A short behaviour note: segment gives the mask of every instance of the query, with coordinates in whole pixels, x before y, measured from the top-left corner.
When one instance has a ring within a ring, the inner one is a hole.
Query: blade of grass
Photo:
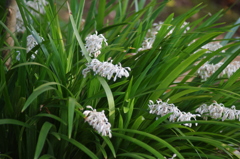
[[[76,27],[76,24],[71,12],[71,10],[69,6],[69,3],[67,2],[69,14],[71,23],[72,23],[72,28],[73,26],[74,33],[79,44],[82,50],[82,52],[89,63],[91,60],[91,59],[88,54],[83,42]]]
[[[35,89],[34,90],[33,92],[28,98],[21,111],[21,112],[25,111],[28,107],[38,96],[44,92],[52,90],[56,90],[57,89],[51,86],[52,85],[56,85],[59,83],[53,82],[49,82],[40,86]]]
[[[17,125],[25,127],[30,128],[30,125],[27,124],[18,120],[12,119],[0,119],[0,125],[6,125],[10,124]]]
[[[76,102],[74,98],[69,97],[68,102],[68,137],[71,138],[71,136],[73,128],[73,122],[74,116],[75,102]]]
[[[161,159],[165,159],[163,158],[165,157],[156,150],[152,147],[145,143],[135,138],[129,137],[129,136],[114,132],[113,131],[113,136],[115,136],[121,138],[122,138],[131,142],[139,146],[148,151],[155,156]],[[125,129],[120,129],[123,130]]]
[[[113,129],[113,131],[125,131],[128,132],[142,135],[148,137],[157,141],[170,149],[173,153],[177,154],[177,155],[180,159],[184,159],[184,157],[172,146],[167,142],[160,138],[156,136],[146,132],[136,130],[128,129],[119,129],[115,128],[117,129]],[[114,132],[113,132],[113,136],[125,137],[123,136],[125,135],[122,135],[117,133],[118,134],[116,135],[117,134]],[[134,141],[136,140],[131,140],[131,138],[124,138],[127,139],[130,141]],[[139,144],[142,142],[138,142],[138,145],[141,146],[143,145]],[[157,155],[156,157],[158,157]]]
[[[123,156],[128,158],[141,159],[145,159],[145,158],[140,156],[140,155],[133,152],[129,153],[124,153],[116,155],[118,156]]]
[[[46,140],[46,138],[48,134],[48,133],[53,125],[54,124],[48,123],[50,122],[45,122],[42,127],[40,131],[39,138],[38,136],[38,141],[36,147],[35,153],[34,155],[34,159],[38,159],[40,155],[40,153],[41,153]]]
[[[59,136],[63,139],[69,142],[75,146],[77,147],[84,152],[90,157],[93,159],[98,159],[98,158],[92,151],[82,144],[74,139],[70,139],[66,136],[62,134],[57,133],[53,133]]]
[[[34,118],[45,117],[57,120],[58,121],[65,125],[67,125],[67,123],[63,120],[57,116],[53,114],[48,114],[42,113],[40,114],[36,114],[38,115],[34,116]]]
[[[115,118],[115,104],[112,92],[109,86],[105,80],[106,79],[102,79],[104,78],[97,76],[99,77],[97,77],[100,82],[102,85],[105,91],[107,97],[109,109],[109,121],[113,127],[114,124]]]
[[[229,40],[225,40],[220,43],[222,46],[226,46],[224,45],[228,44],[230,37],[231,39],[236,32],[240,26],[240,18],[235,22],[235,26],[231,29],[232,30],[225,35],[224,39],[228,39]]]
[[[55,157],[51,155],[47,154],[42,155],[39,159],[55,159]]]
[[[176,67],[173,71],[169,72],[167,76],[165,77],[161,83],[156,89],[156,90],[160,90],[159,91],[152,94],[149,99],[154,100],[156,99],[163,94],[165,90],[163,89],[165,88],[171,84],[184,70],[198,58],[205,53],[206,50],[202,50],[198,52],[194,54],[193,54],[179,64],[178,63],[178,67]]]
[[[105,14],[106,0],[100,0],[98,6],[98,12],[96,20],[97,20],[97,30],[101,29],[103,27]]]
[[[112,153],[114,158],[116,158],[116,154],[115,149],[113,144],[110,140],[109,137],[102,136],[102,137],[105,142],[109,147]]]

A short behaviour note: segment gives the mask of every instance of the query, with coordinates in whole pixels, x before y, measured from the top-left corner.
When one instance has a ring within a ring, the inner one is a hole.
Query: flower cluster
[[[103,77],[106,77],[109,81],[114,75],[114,79],[112,80],[116,81],[117,77],[121,78],[123,76],[128,77],[129,75],[128,69],[129,71],[132,70],[128,67],[123,68],[120,63],[115,65],[112,64],[112,61],[108,62],[101,62],[97,59],[92,59],[92,61],[91,62],[87,64],[87,68],[86,68],[82,71],[82,75],[83,74],[85,78],[87,74],[87,73],[91,71],[89,70],[93,70],[95,74],[97,74]]]
[[[142,47],[138,49],[138,52],[151,49],[153,44],[155,40],[155,36],[154,38],[145,38],[145,39],[142,43]]]
[[[90,57],[94,56],[94,58],[87,64],[87,68],[83,69],[82,73],[84,77],[84,79],[91,70],[94,72],[94,75],[99,75],[108,79],[109,80],[113,77],[114,77],[113,80],[116,81],[117,77],[120,78],[124,76],[124,77],[128,77],[129,76],[129,72],[127,72],[132,70],[128,67],[122,67],[121,63],[117,64],[112,64],[112,59],[109,63],[108,61],[100,62],[97,58],[96,60],[97,56],[101,53],[102,43],[104,42],[107,46],[108,44],[106,38],[101,34],[97,35],[97,31],[95,34],[87,36],[85,40],[86,42],[85,46],[87,51],[88,51]]]
[[[198,69],[197,73],[201,78],[202,79],[205,81],[220,68],[223,64],[223,62],[220,62],[216,64],[209,64],[207,63],[202,66]],[[240,63],[239,61],[235,61],[233,62],[226,67],[218,76],[218,78],[220,78],[224,76],[225,75],[227,75],[228,78],[234,74],[240,67]]]
[[[147,35],[145,36],[150,37],[155,37],[158,32],[162,27],[163,25],[167,25],[163,23],[165,22],[159,21],[161,22],[155,23],[153,23],[153,28],[149,29]],[[184,29],[184,33],[186,33],[189,29],[190,31],[190,27],[187,27],[186,26],[188,25],[188,22],[184,22],[181,27],[182,28],[183,28],[186,27],[185,31]],[[168,31],[167,36],[173,33],[174,29],[175,28],[170,29],[171,27],[171,26],[170,24],[167,29],[168,29]]]
[[[201,48],[194,52],[195,53],[203,49],[207,49],[208,50],[204,53],[212,53],[212,52],[217,50],[223,47],[219,42],[212,42],[208,43],[205,45],[201,47]],[[187,46],[189,46],[196,42],[196,40],[194,40]],[[225,53],[225,50],[222,50],[221,53]],[[213,40],[215,40],[214,38]]]
[[[86,107],[92,110],[86,110],[82,113],[86,116],[85,118],[85,122],[88,122],[96,131],[103,136],[109,136],[111,138],[112,136],[111,131],[110,127],[111,129],[111,124],[109,123],[107,118],[106,117],[104,113],[104,111],[98,112],[97,113],[96,109],[93,109],[92,106],[88,106]]]
[[[35,39],[32,35],[28,35],[27,38],[27,53],[33,49],[36,45],[38,45],[37,41]],[[20,53],[18,50],[18,55],[16,57],[17,60],[20,61]],[[35,59],[35,55],[33,54],[31,55],[31,59]],[[38,51],[36,50],[34,53],[37,54]],[[41,37],[40,36],[41,40],[45,40]]]
[[[211,42],[213,43],[209,43],[203,46],[202,45],[202,49],[206,49],[209,50],[205,53],[210,53],[219,49],[222,47],[224,47],[218,42]],[[224,50],[220,51],[223,53],[226,51]]]
[[[156,37],[156,35],[161,28],[164,24],[161,20],[159,23],[153,23],[153,27],[150,29],[148,31],[144,40],[142,44],[142,47],[138,49],[138,53],[139,51],[143,51],[146,50],[151,49]],[[188,25],[187,21],[186,23],[185,21],[181,27],[182,28],[184,28],[185,27],[187,28],[184,31],[185,34],[190,28],[191,27],[186,27]],[[174,28],[172,29],[169,28],[172,26],[169,26],[168,29],[169,30],[166,36],[168,36],[173,33]]]
[[[38,46],[38,43],[35,39],[33,35],[29,35],[28,37],[27,35],[27,52],[31,51],[37,44]],[[41,40],[45,40],[41,37],[40,36]],[[37,52],[39,51],[35,51],[35,55]]]
[[[34,16],[37,17],[39,16],[39,12],[41,14],[44,14],[45,13],[44,6],[48,5],[48,2],[45,0],[39,0],[27,1],[23,0],[24,4],[26,4],[27,7],[29,12]],[[19,8],[17,8],[16,19],[16,32],[24,32],[26,29],[24,25],[23,21]]]
[[[221,118],[222,120],[223,121],[227,119],[232,120],[239,119],[240,122],[240,110],[236,110],[235,106],[234,105],[230,108],[225,107],[224,104],[220,103],[219,105],[216,101],[211,104],[212,105],[207,106],[207,104],[203,104],[195,110],[202,115],[207,115],[203,118],[207,120],[208,115],[209,116],[214,119],[218,119]]]
[[[34,0],[32,1],[27,1],[26,4],[30,9],[31,7],[30,13],[35,16],[37,16],[40,14],[38,13],[43,14],[45,13],[45,11],[44,7],[49,4],[48,3],[46,0]]]
[[[196,121],[196,117],[201,115],[197,114],[191,114],[189,111],[188,113],[180,111],[174,104],[168,104],[168,100],[167,102],[163,102],[162,100],[156,100],[157,104],[154,104],[154,102],[150,100],[148,105],[150,109],[149,113],[152,114],[160,115],[161,117],[167,114],[172,113],[169,117],[169,121],[172,122],[178,121],[176,122],[183,121],[191,121],[191,118],[194,118]],[[192,123],[186,123],[183,125],[191,127],[192,125]],[[197,122],[196,125],[197,127]]]
[[[90,57],[92,57],[92,55],[96,58],[101,52],[102,45],[103,41],[107,46],[108,44],[106,38],[101,34],[97,35],[97,31],[96,34],[90,35],[87,36],[85,40],[86,42],[85,46],[88,52]]]

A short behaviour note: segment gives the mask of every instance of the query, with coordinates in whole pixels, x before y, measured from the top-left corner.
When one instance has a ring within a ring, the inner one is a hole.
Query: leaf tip
[[[67,3],[68,11],[69,15],[73,15],[72,14],[70,7],[68,0]]]

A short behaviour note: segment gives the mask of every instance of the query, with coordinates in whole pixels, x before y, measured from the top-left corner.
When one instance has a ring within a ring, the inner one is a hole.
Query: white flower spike
[[[111,129],[111,124],[109,123],[107,118],[106,117],[104,113],[104,111],[100,112],[97,112],[96,109],[93,109],[92,106],[88,106],[86,107],[92,110],[86,110],[82,113],[86,116],[85,118],[85,122],[88,122],[97,132],[103,136],[109,136],[111,138],[112,136],[111,131],[110,127]]]
[[[202,66],[198,69],[197,73],[200,77],[202,79],[205,81],[220,68],[223,64],[223,62],[220,62],[214,65],[215,64],[209,64],[207,63]],[[218,78],[220,78],[224,76],[224,74],[225,76],[226,74],[229,79],[240,67],[240,61],[235,61],[231,63],[218,75]]]
[[[39,16],[39,12],[41,14],[45,14],[45,11],[44,6],[48,5],[49,3],[45,0],[34,0],[32,1],[27,1],[26,4],[31,10],[30,11],[32,15]]]
[[[106,77],[109,81],[114,75],[114,79],[112,80],[116,81],[117,77],[120,78],[124,76],[127,77],[129,76],[129,72],[127,72],[132,70],[128,67],[123,68],[120,63],[117,65],[112,64],[112,60],[109,62],[101,62],[97,59],[92,59],[92,61],[91,62],[87,64],[87,68],[86,68],[82,71],[82,75],[83,73],[85,79],[85,76],[86,78],[88,71],[89,73],[91,69],[93,71],[95,75],[97,74],[103,77]]]
[[[210,50],[205,53],[210,53],[219,49],[222,47],[224,47],[218,42],[212,42],[207,44],[203,46],[202,45],[202,49],[205,49]],[[226,51],[222,50],[221,52],[223,53]]]
[[[148,50],[151,49],[154,42],[156,38],[156,36],[159,31],[164,24],[165,23],[161,21],[158,23],[153,23],[153,27],[150,29],[149,29],[143,42],[141,48],[138,49],[138,53],[140,51]],[[186,33],[189,29],[190,31],[190,27],[186,27],[188,24],[187,22],[184,22],[181,27],[182,28],[184,28],[185,27],[184,33]],[[170,29],[171,25],[169,25],[168,28],[168,32],[166,36],[166,37],[172,34],[174,30],[174,28],[172,29]]]
[[[102,43],[104,42],[106,46],[107,45],[108,45],[106,38],[101,34],[97,35],[98,34],[96,30],[96,33],[92,35],[88,35],[85,40],[86,42],[85,47],[88,52],[89,52],[89,56],[92,57],[93,55],[95,59],[99,54],[101,54]]]
[[[34,35],[28,35],[27,38],[27,53],[33,49],[37,44],[38,46],[38,44],[34,37],[32,36]],[[31,55],[31,58],[32,60],[35,59],[35,55],[38,53],[37,49],[34,53],[34,54]],[[17,60],[20,61],[20,52],[18,51],[17,50],[18,54],[16,57]],[[41,37],[40,36],[41,40],[45,40]]]
[[[211,105],[207,106],[206,104],[202,104],[201,106],[196,109],[196,112],[200,113],[201,115],[205,115],[204,119],[207,120],[208,115],[209,116],[214,119],[222,119],[222,121],[227,120],[225,119],[232,120],[238,119],[240,122],[240,110],[236,110],[235,106],[234,105],[230,108],[225,107],[224,104],[220,103],[219,105],[215,100]]]
[[[24,0],[23,3],[26,4],[28,10],[33,16],[38,17],[39,17],[39,13],[41,14],[45,14],[45,11],[44,6],[48,5],[49,3],[45,0],[38,0],[28,1]],[[19,8],[17,8],[16,19],[16,32],[21,33],[25,32],[26,28],[25,28],[21,14]]]
[[[154,104],[154,102],[150,100],[148,105],[150,109],[149,113],[152,114],[160,115],[161,117],[167,114],[172,113],[174,113],[169,116],[169,120],[170,122],[181,121],[191,121],[191,118],[194,118],[196,121],[196,117],[201,115],[197,114],[191,114],[190,112],[186,113],[187,112],[182,112],[173,104],[168,104],[168,99],[167,102],[163,102],[162,100],[156,100],[157,104]],[[191,127],[192,125],[192,123],[186,123],[183,125]],[[197,127],[197,122],[196,125]]]

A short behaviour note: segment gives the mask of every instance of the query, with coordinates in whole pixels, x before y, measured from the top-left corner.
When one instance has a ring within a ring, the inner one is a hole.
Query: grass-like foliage
[[[147,158],[152,159],[177,158],[181,159],[206,158],[213,159],[228,158],[240,158],[240,154],[238,150],[240,143],[239,104],[240,94],[240,70],[235,69],[230,76],[221,74],[240,53],[240,42],[232,38],[234,32],[238,27],[238,23],[224,26],[216,22],[226,12],[222,10],[210,16],[208,15],[188,23],[189,19],[203,9],[202,5],[196,6],[181,16],[168,15],[162,24],[155,24],[168,0],[160,2],[153,0],[145,5],[145,0],[132,1],[124,0],[92,0],[88,9],[84,10],[85,0],[71,0],[70,5],[65,1],[61,3],[49,0],[40,14],[37,8],[30,7],[22,0],[17,0],[19,11],[25,31],[11,35],[15,41],[15,47],[10,47],[3,45],[5,38],[1,36],[2,50],[11,48],[12,65],[8,70],[4,65],[6,59],[0,60],[0,158],[39,159],[55,158],[59,159],[100,158],[135,158],[140,159]],[[213,64],[223,63],[204,80],[198,72],[205,63]],[[87,46],[87,37],[94,34],[103,40],[98,44],[100,54],[90,50],[92,46]],[[69,22],[59,20],[58,12],[64,7],[68,8]],[[204,103],[212,106],[202,112],[194,112]],[[221,47],[214,50],[206,47],[207,44],[221,43]],[[34,44],[30,48],[27,39],[30,34],[34,40]],[[227,33],[224,39],[217,41],[217,36]],[[115,17],[108,21],[109,13],[115,13]],[[0,25],[4,30],[9,31],[1,20]],[[196,120],[191,120],[183,115],[192,115]],[[108,70],[114,68],[113,72]]]

